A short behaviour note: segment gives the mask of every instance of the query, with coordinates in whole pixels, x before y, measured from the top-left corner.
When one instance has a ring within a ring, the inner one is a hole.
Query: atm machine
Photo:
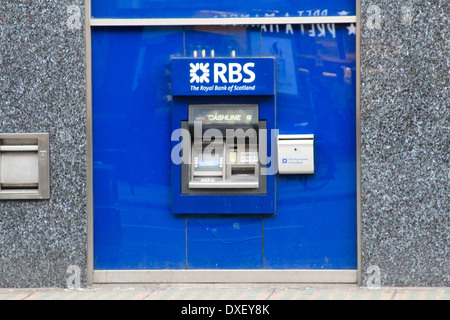
[[[257,58],[173,58],[172,63],[172,126],[173,132],[180,130],[181,134],[173,139],[173,150],[178,150],[182,161],[172,160],[172,212],[177,214],[275,214],[275,177],[269,173],[276,168],[276,157],[270,153],[274,146],[276,137],[272,134],[275,127],[275,65],[274,58],[259,57]]]
[[[314,135],[277,135],[275,113],[275,59],[270,57],[258,57],[256,58],[173,58],[172,63],[172,131],[180,133],[172,137],[172,211],[176,214],[270,214],[276,213],[275,202],[275,175],[279,170],[279,174],[314,174]]]

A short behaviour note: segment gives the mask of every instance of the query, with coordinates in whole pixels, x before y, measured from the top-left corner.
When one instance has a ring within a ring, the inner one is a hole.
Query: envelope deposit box
[[[314,134],[287,134],[285,135],[278,135],[277,143],[278,151],[278,170],[279,174],[314,174]]]

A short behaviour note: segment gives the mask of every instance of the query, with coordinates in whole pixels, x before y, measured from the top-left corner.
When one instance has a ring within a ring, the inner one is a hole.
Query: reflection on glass
[[[262,54],[277,57],[277,123],[281,133],[315,133],[315,175],[305,175],[279,176],[277,182],[277,216],[265,218],[265,267],[270,268],[285,268],[294,266],[298,268],[323,269],[356,268],[356,131],[355,38],[352,25],[338,24],[312,24],[308,25],[292,25],[262,28]]]

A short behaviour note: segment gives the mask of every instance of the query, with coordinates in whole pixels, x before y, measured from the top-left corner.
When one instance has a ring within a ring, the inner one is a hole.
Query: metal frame
[[[360,52],[361,0],[356,0],[356,16],[283,17],[237,18],[168,19],[97,19],[91,17],[91,0],[85,0],[86,78],[86,95],[87,115],[86,119],[87,159],[87,284],[91,285],[95,283],[174,283],[178,282],[185,283],[251,282],[294,283],[356,283],[361,286],[361,265],[362,261],[361,246],[361,160],[360,93]],[[94,270],[93,221],[93,173],[92,100],[92,74],[91,27],[100,26],[182,26],[205,25],[241,25],[312,24],[315,23],[356,23],[356,127],[357,161],[357,270],[276,270],[272,269],[242,270],[117,270]]]
[[[307,17],[260,17],[238,18],[192,18],[162,19],[99,19],[94,18],[90,19],[90,25],[93,26],[191,26],[230,25],[256,25],[273,24],[301,24],[324,23],[356,23],[357,19],[356,16],[309,16]]]
[[[356,144],[357,166],[356,164],[357,178],[357,284],[361,286],[362,284],[362,275],[361,271],[362,267],[362,240],[361,217],[361,146],[361,119],[360,115],[361,107],[360,99],[361,89],[361,77],[360,73],[361,69],[361,49],[360,45],[361,33],[361,0],[356,0]]]
[[[86,67],[86,106],[87,110],[86,119],[86,169],[87,179],[86,183],[87,205],[87,219],[86,223],[87,233],[87,250],[86,254],[87,260],[87,284],[92,286],[93,282],[94,259],[93,228],[93,147],[92,124],[92,58],[91,35],[91,26],[90,22],[91,12],[91,0],[85,0],[85,45]]]

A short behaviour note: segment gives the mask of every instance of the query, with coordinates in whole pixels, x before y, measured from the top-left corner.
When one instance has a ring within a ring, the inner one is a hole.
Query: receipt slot
[[[172,58],[172,145],[172,165],[172,212],[178,214],[275,214],[275,176],[269,172],[276,172],[275,138],[270,130],[275,128],[275,59],[268,57],[256,58]]]

